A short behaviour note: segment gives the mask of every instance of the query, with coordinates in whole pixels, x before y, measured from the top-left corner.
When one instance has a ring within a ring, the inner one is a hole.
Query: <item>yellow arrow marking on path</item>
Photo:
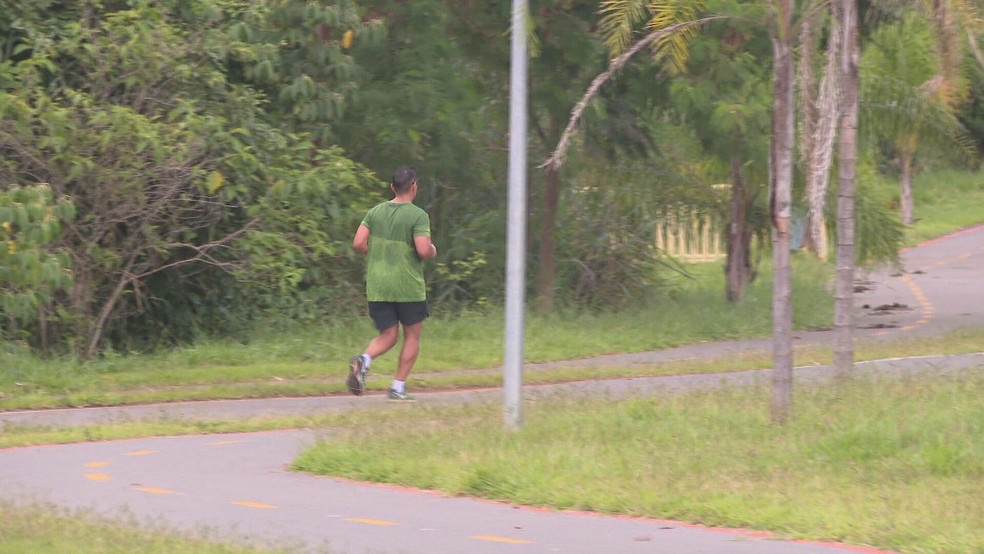
[[[140,450],[142,451],[137,451],[126,453],[125,456],[141,456],[153,454],[160,452],[157,450]]]
[[[136,490],[153,494],[179,494],[178,492],[166,489],[159,488],[153,487],[135,487],[135,491]]]
[[[480,536],[472,536],[468,538],[480,540],[510,544],[532,544],[532,541],[522,540],[495,536],[484,535]]]
[[[217,446],[235,444],[247,442],[244,440],[230,440],[228,441],[221,441],[209,443],[206,444],[209,446]]]
[[[85,478],[94,481],[107,481],[111,479],[109,475],[102,473],[84,473]]]
[[[262,509],[275,509],[280,507],[278,506],[269,504],[247,501],[234,501],[230,503],[232,504],[251,508]]]
[[[109,463],[111,462],[103,461],[96,461],[98,462],[93,462],[87,463],[84,467],[96,468],[105,467],[111,464]]]
[[[371,519],[365,518],[345,518],[345,521],[349,521],[373,525],[385,526],[394,525],[398,525],[398,523],[382,520]]]

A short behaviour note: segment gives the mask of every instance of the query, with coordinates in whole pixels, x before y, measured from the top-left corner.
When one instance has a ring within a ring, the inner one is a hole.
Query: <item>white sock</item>
[[[373,359],[371,356],[366,353],[362,353],[361,356],[364,362],[364,366],[367,371],[369,369]]]
[[[405,391],[405,381],[394,380],[393,382],[392,389],[399,393],[404,393]]]

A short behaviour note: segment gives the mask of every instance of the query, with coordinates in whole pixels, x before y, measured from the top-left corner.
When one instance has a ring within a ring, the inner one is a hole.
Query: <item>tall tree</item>
[[[835,289],[834,344],[834,364],[837,372],[842,376],[848,374],[853,367],[854,350],[853,305],[855,250],[855,209],[857,134],[859,102],[859,67],[860,49],[858,35],[858,9],[857,0],[839,0],[839,8],[834,10],[835,18],[839,18],[842,37],[839,59],[839,80],[841,87],[842,109],[838,124],[839,128],[838,165],[839,169],[837,235],[837,272]]]
[[[900,187],[900,211],[903,224],[911,225],[914,220],[912,181],[919,164],[919,157],[929,154],[970,156],[972,149],[965,130],[956,116],[956,106],[965,94],[965,83],[947,67],[954,65],[953,41],[939,39],[938,34],[951,27],[947,24],[936,25],[916,12],[904,12],[899,20],[881,24],[873,33],[861,59],[863,71],[860,108],[863,112],[866,132],[886,144],[898,167]]]
[[[792,298],[790,252],[791,191],[792,187],[794,146],[794,96],[795,68],[793,52],[795,33],[793,22],[795,7],[795,0],[772,0],[773,13],[770,34],[773,47],[773,123],[770,162],[770,210],[773,227],[773,328],[772,420],[777,423],[785,423],[792,415],[792,372],[793,362],[792,339]]]
[[[537,42],[536,54],[531,61],[530,74],[531,128],[540,152],[545,152],[557,141],[569,113],[569,108],[579,87],[572,88],[570,83],[587,83],[604,61],[603,50],[592,30],[595,1],[562,1],[540,2],[532,11],[531,18]],[[535,289],[536,305],[541,312],[551,312],[555,306],[558,267],[557,260],[559,220],[563,176],[559,169],[545,166],[542,183],[542,199],[538,216],[540,230],[537,243],[537,275]]]
[[[652,48],[654,59],[665,64],[665,74],[680,76],[685,70],[689,55],[688,42],[692,40],[701,24],[724,18],[720,16],[698,17],[706,7],[704,2],[681,3],[637,1],[603,1],[601,29],[613,58],[607,71],[595,78],[585,95],[577,105],[556,149],[544,165],[549,170],[562,164],[574,128],[588,103],[611,76],[625,65],[631,56],[647,48]],[[739,74],[744,82],[724,89],[738,91],[732,94],[726,93],[714,102],[714,109],[705,116],[710,122],[705,137],[723,137],[709,140],[718,143],[718,149],[727,153],[726,160],[731,182],[731,197],[727,227],[727,277],[726,296],[730,302],[740,300],[750,279],[750,242],[752,234],[747,217],[754,194],[745,184],[743,173],[749,144],[754,144],[756,119],[755,92],[754,72],[741,54],[733,55],[746,39],[740,29],[733,29],[721,42],[734,51],[721,57],[735,55],[734,59],[720,64],[725,67],[718,76]],[[636,25],[643,21],[650,34],[634,43],[633,36]],[[704,93],[715,87],[705,82]],[[680,99],[691,95],[687,92],[680,92]]]
[[[237,18],[214,3],[202,2],[147,2],[121,8],[98,2],[71,3],[75,17],[63,22],[63,4],[50,4],[57,18],[38,10],[36,21],[16,20],[7,31],[16,37],[0,59],[0,178],[3,188],[48,182],[56,197],[69,197],[79,212],[54,244],[72,252],[72,288],[59,302],[60,345],[75,344],[83,356],[94,356],[110,337],[120,347],[155,346],[154,339],[190,338],[196,330],[227,319],[218,310],[242,303],[244,287],[227,277],[229,271],[247,271],[246,247],[255,252],[301,252],[299,242],[325,256],[342,237],[329,237],[335,225],[328,214],[362,196],[360,171],[335,150],[319,150],[303,135],[282,131],[265,119],[262,96],[230,76],[232,69],[257,58],[248,45],[232,37],[229,23]],[[315,273],[309,257],[302,262],[282,262],[268,280],[263,270],[247,275],[252,282],[289,283],[293,288]],[[321,211],[315,232],[302,238],[283,227],[286,211],[302,202]],[[233,12],[247,3],[228,3]]]
[[[815,51],[819,49],[826,13],[819,9],[810,10],[805,16],[800,27],[800,61],[798,67],[798,77],[801,108],[801,136],[803,172],[806,179],[805,194],[808,208],[806,232],[804,238],[806,247],[823,260],[828,256],[825,207],[840,104],[838,96],[838,72],[841,45],[840,18],[836,12],[839,8],[838,2],[830,2],[830,24],[827,36],[823,69],[817,85]]]
[[[760,15],[761,6],[743,6],[742,17],[733,19],[708,29],[694,40],[692,59],[684,73],[675,77],[671,86],[672,110],[679,112],[698,135],[706,152],[724,169],[721,181],[730,184],[728,206],[724,213],[726,253],[725,270],[726,277],[725,296],[730,303],[740,301],[753,277],[751,246],[753,236],[766,234],[764,218],[753,216],[756,200],[763,197],[763,185],[766,181],[768,151],[770,107],[769,73],[760,60],[768,55],[769,44],[749,21]]]
[[[249,47],[250,57],[235,65],[243,79],[259,89],[271,99],[264,107],[278,121],[292,129],[309,133],[320,146],[327,146],[337,139],[334,127],[358,93],[364,70],[355,62],[351,53],[355,45],[378,44],[384,36],[382,21],[372,13],[364,14],[356,2],[349,0],[285,0],[274,2],[233,2],[227,8],[230,16],[239,20],[230,27],[230,35]]]

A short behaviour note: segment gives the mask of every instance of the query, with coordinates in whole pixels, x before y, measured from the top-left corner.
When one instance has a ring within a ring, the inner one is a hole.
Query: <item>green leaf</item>
[[[206,187],[209,194],[215,194],[224,184],[225,179],[221,172],[217,171],[213,171],[206,177]]]

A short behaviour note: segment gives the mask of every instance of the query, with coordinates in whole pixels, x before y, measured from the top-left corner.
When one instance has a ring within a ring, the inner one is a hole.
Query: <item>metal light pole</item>
[[[512,12],[509,142],[507,243],[504,382],[504,408],[505,424],[508,429],[515,430],[522,425],[522,385],[524,358],[523,346],[524,338],[527,183],[527,68],[526,21],[528,8],[526,0],[513,0]]]

